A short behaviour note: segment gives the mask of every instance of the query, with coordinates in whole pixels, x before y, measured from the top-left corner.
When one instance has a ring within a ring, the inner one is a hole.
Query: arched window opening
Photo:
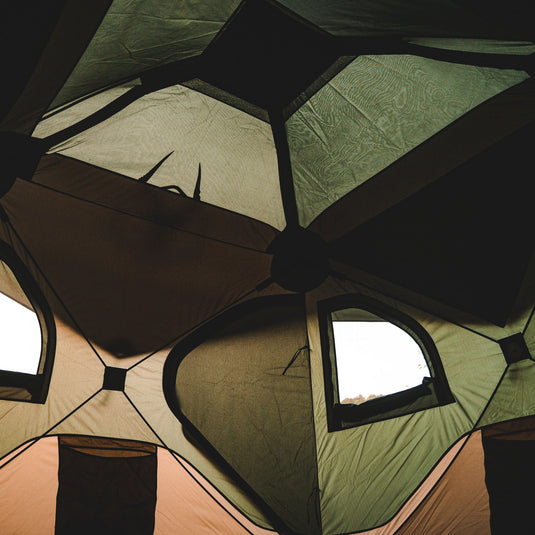
[[[0,323],[1,327],[0,344],[0,370],[32,374],[37,374],[41,353],[41,333],[38,318],[33,308],[29,308],[5,295],[0,293]]]
[[[44,403],[47,393],[55,347],[55,328],[52,314],[42,293],[24,265],[10,246],[0,240],[0,399]]]
[[[333,431],[403,415],[454,401],[448,386],[436,347],[427,332],[413,319],[374,300],[361,296],[342,296],[319,303],[329,431]]]

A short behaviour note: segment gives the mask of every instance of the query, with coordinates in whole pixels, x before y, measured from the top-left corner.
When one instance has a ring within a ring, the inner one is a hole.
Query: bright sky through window
[[[41,332],[37,316],[34,311],[30,310],[0,292],[0,370],[7,371],[12,371],[33,374],[37,374],[41,351]]]
[[[366,399],[370,396],[382,396],[402,391],[421,384],[424,377],[431,375],[420,347],[406,332],[389,322],[373,321],[333,321],[333,327],[340,402],[362,396]]]

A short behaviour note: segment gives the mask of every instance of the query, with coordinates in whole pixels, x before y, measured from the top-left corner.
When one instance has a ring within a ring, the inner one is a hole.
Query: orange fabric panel
[[[453,445],[416,491],[405,504],[392,520],[385,525],[362,533],[359,535],[393,535],[407,520],[415,511],[437,483],[453,461],[467,439],[468,438],[464,437]]]
[[[396,535],[430,534],[453,535],[490,535],[490,517],[489,498],[485,483],[484,453],[481,438],[481,432],[476,432],[469,437],[454,461],[437,484],[414,513],[396,533]]]
[[[158,448],[158,490],[155,515],[155,524],[154,535],[167,535],[171,532],[175,535],[212,535],[216,533],[220,535],[266,535],[275,533],[259,527],[252,523],[228,502],[199,474],[192,469],[182,464],[167,450]]]
[[[40,535],[54,535],[55,527],[56,499],[58,484],[58,449],[56,437],[48,437],[38,441],[29,447],[24,445],[4,459],[0,468],[0,530],[3,535],[22,535],[38,533]]]

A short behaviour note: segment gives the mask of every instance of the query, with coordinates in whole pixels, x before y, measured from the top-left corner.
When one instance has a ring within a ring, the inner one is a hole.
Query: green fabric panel
[[[379,2],[375,0],[278,0],[280,3],[324,29],[336,35],[357,36],[404,34],[413,35],[478,35],[485,30],[484,22],[481,17],[475,17],[454,2],[447,0],[413,0],[409,2],[402,0],[383,0]]]
[[[436,38],[422,37],[420,38],[410,38],[406,41],[413,44],[448,50],[496,54],[521,55],[528,55],[535,52],[535,46],[533,43],[526,41],[513,42],[487,39],[472,39],[450,38]]]
[[[237,485],[235,480],[225,472],[195,443],[186,438],[185,429],[177,421],[176,417],[168,407],[162,388],[163,367],[170,350],[167,348],[130,368],[127,374],[125,390],[126,394],[145,419],[154,430],[167,448],[175,452],[213,485],[229,502],[254,523],[267,529],[273,529],[269,522],[254,502],[252,498]]]
[[[441,62],[414,56],[360,56],[336,76],[289,118],[286,124],[300,224],[307,227],[314,218],[336,201],[421,143],[482,102],[527,78],[526,72],[474,67]]]
[[[479,427],[516,418],[535,414],[535,361],[526,359],[509,365],[504,377],[479,423]],[[524,334],[524,338],[531,355],[531,359],[535,359],[535,316],[532,315]]]
[[[418,321],[432,337],[438,349],[448,381],[456,402],[404,416],[332,433],[327,432],[322,364],[314,303],[312,299],[309,304],[309,330],[317,441],[322,521],[325,534],[349,533],[373,528],[386,522],[395,514],[452,444],[475,424],[487,403],[505,368],[505,363],[498,345],[483,337],[407,306],[389,302]],[[356,291],[348,284],[339,284],[338,293]],[[348,504],[352,506],[340,508],[340,504]]]
[[[134,79],[81,100],[75,104],[67,104],[44,115],[34,129],[32,133],[32,137],[43,138],[52,135],[77,123],[85,119],[113,102],[135,87],[141,85],[140,79]]]
[[[483,427],[495,423],[520,417],[534,415],[535,413],[535,362],[531,360],[523,360],[510,365],[499,387],[493,397],[481,420],[477,427]]]
[[[173,0],[115,0],[81,59],[51,106],[53,108],[104,87],[152,68],[197,55],[203,51],[239,4],[239,0],[210,0],[206,2],[177,2]]]
[[[177,369],[176,393],[181,411],[196,429],[293,532],[310,535],[319,533],[319,501],[317,491],[317,469],[308,352],[303,347],[307,345],[304,308],[297,295],[294,301],[251,302],[242,313],[230,310],[231,318],[227,326],[208,326],[209,338],[187,354]]]
[[[535,359],[535,309],[529,318],[529,320],[526,324],[524,335],[525,340],[532,357]]]
[[[150,172],[159,162],[163,163],[150,178],[149,184],[162,187],[177,186],[189,197],[193,196],[201,167],[200,200],[260,220],[282,230],[285,225],[280,188],[276,153],[270,125],[242,111],[181,85],[177,85],[147,94],[101,123],[52,148],[50,152],[66,156],[137,179]],[[108,90],[60,111],[41,121],[34,132],[34,137],[46,137],[86,116],[88,112],[108,102],[111,96],[119,97],[130,84]]]

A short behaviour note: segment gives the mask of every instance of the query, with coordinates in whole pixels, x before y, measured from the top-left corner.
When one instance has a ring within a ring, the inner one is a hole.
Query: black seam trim
[[[71,416],[85,405],[100,393],[103,389],[101,388],[98,390],[88,398],[80,404],[65,416],[62,418],[46,431],[37,438],[43,438],[48,435],[51,431],[57,427]]]
[[[248,528],[219,502],[196,478],[191,475],[188,470],[188,473],[190,476],[205,493],[224,511],[244,529],[248,533],[251,535],[255,535]],[[182,463],[180,456],[176,455],[175,452],[171,452],[171,454],[176,461],[181,465],[183,469],[187,471],[187,470]],[[219,494],[228,502],[230,506],[234,508],[240,510],[226,498],[223,493],[218,490]],[[254,524],[257,525],[250,519],[245,514],[244,516],[250,521]],[[205,477],[204,479],[211,484]]]
[[[140,85],[132,88],[116,99],[85,118],[64,129],[57,132],[42,139],[42,141],[46,143],[49,149],[105,121],[131,104],[146,94],[145,88]]]
[[[24,445],[19,446],[20,450],[20,451],[15,454],[12,458],[5,462],[1,464],[0,464],[0,470],[4,468],[4,466],[6,466],[20,455],[26,451],[42,437],[38,437],[36,438],[31,439],[27,442],[25,447],[22,446]],[[3,458],[7,456],[13,452],[7,452]],[[1,459],[0,458],[0,463],[1,463]]]
[[[535,312],[535,306],[534,306],[524,327],[522,331],[522,334],[524,337],[534,316]]]
[[[310,341],[308,325],[308,305],[306,295],[304,300],[305,318],[305,325],[304,325],[306,337],[306,345],[308,349],[309,383],[310,391],[310,400],[312,411],[311,410],[312,418],[312,428],[314,439],[314,449],[316,456],[315,462],[316,472],[315,480],[317,484],[318,502],[319,510],[317,511],[318,517],[318,525],[322,531],[323,529],[323,518],[321,506],[322,499],[322,490],[320,486],[320,477],[318,447],[318,438],[316,426],[316,422],[313,395],[314,397],[314,390],[312,381],[312,377],[310,353]]]
[[[126,391],[122,391],[122,392],[128,401],[140,417],[154,435],[166,449],[168,449],[166,444],[156,432],[150,424],[136,406],[127,394]]]
[[[72,68],[64,78],[62,83],[58,87],[57,91],[53,95],[47,106],[43,110],[45,113],[60,93],[63,88],[81,59],[86,50],[92,41],[101,24],[113,2],[113,0],[106,0],[107,6],[103,11],[98,22],[94,27],[94,31],[86,38],[86,45],[80,53],[77,60],[73,63]],[[30,133],[34,130],[41,119],[42,112],[36,119],[32,127],[30,129]],[[57,21],[54,30],[54,32],[57,28]],[[63,15],[63,9],[60,17]],[[24,88],[25,90],[27,83]]]
[[[299,221],[296,197],[294,186],[290,152],[288,142],[284,121],[281,110],[270,110],[269,115],[277,157],[278,168],[279,174],[280,190],[287,228],[289,227],[294,228],[299,227]]]
[[[482,419],[497,393],[509,369],[509,365],[507,365],[504,370],[493,391],[487,402],[481,412],[472,429],[474,431],[478,429],[478,424]]]

